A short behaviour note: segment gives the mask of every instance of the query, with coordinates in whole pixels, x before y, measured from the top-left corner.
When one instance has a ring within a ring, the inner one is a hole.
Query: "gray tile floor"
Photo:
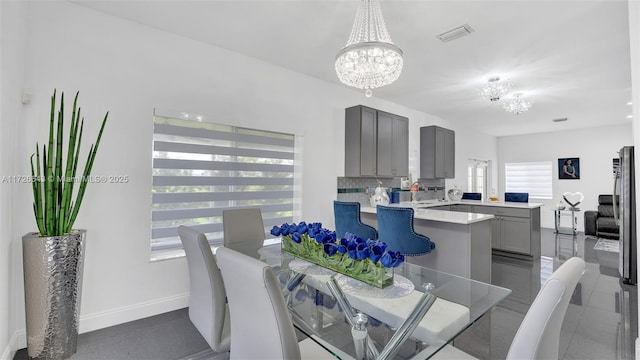
[[[513,289],[512,294],[459,337],[455,342],[456,346],[481,359],[504,359],[510,344],[526,312],[545,279],[570,256],[579,256],[587,261],[587,268],[574,293],[565,318],[560,339],[560,359],[634,359],[634,344],[637,337],[637,287],[621,284],[617,273],[618,253],[593,249],[597,239],[579,234],[575,237],[564,235],[555,235],[551,230],[542,229],[542,257],[534,261],[526,261],[494,256],[492,271],[493,283]],[[80,335],[78,342],[78,351],[71,359],[103,359],[107,360],[124,359],[165,359],[222,360],[227,358],[226,354],[215,354],[191,324],[186,309],[176,311]],[[13,359],[27,359],[26,350],[21,349]]]

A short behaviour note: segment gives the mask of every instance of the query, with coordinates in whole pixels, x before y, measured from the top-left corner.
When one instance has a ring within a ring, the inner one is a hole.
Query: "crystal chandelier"
[[[387,30],[379,4],[376,0],[362,0],[358,9],[350,37],[346,45],[336,54],[335,67],[337,75],[341,82],[347,85],[366,90],[365,93],[367,97],[371,97],[371,89],[391,84],[400,76],[403,66],[403,53],[401,49],[394,45]]]
[[[510,113],[517,115],[527,111],[532,107],[533,101],[529,99],[522,98],[522,93],[514,93],[512,101],[503,105],[504,110]]]
[[[488,84],[483,88],[478,90],[479,95],[491,101],[498,101],[502,97],[507,94],[512,86],[512,84],[508,82],[500,82],[500,77],[496,76],[488,78]]]

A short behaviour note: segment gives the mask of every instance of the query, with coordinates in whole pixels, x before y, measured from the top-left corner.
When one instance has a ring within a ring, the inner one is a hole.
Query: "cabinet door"
[[[381,176],[394,176],[392,163],[393,141],[394,122],[393,115],[378,110],[377,119],[377,174]]]
[[[501,217],[501,249],[516,252],[527,254],[531,254],[530,233],[530,220],[526,218],[508,217]]]
[[[408,167],[408,118],[398,116],[394,116],[393,123],[393,132],[391,166],[391,171],[393,176],[409,176]]]
[[[361,111],[361,119],[360,123],[361,127],[360,150],[360,174],[364,176],[373,176],[377,175],[376,162],[377,132],[376,119],[376,112],[375,110],[363,107]]]
[[[455,137],[454,132],[449,130],[444,130],[444,153],[443,176],[445,178],[455,178]]]
[[[492,248],[499,249],[501,249],[501,226],[502,222],[500,218],[498,217],[494,217],[496,218],[491,219],[492,237]]]
[[[445,171],[446,147],[446,132],[441,128],[435,128],[435,140],[434,138],[435,145],[435,157],[434,161],[435,165],[434,173],[436,178],[445,178]]]

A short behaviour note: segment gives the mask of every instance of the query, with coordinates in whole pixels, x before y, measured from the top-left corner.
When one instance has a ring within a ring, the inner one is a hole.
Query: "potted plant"
[[[91,172],[104,128],[108,117],[106,113],[95,142],[90,148],[81,175],[77,172],[81,161],[80,151],[84,121],[77,103],[79,92],[75,96],[66,145],[64,131],[64,94],[61,94],[59,109],[56,115],[56,90],[51,99],[51,109],[48,145],[43,145],[41,154],[37,143],[35,153],[30,157],[33,194],[33,208],[38,231],[26,234],[22,239],[27,331],[27,349],[29,358],[66,359],[76,352],[85,237],[86,231],[72,228],[79,211],[88,184],[91,180]]]

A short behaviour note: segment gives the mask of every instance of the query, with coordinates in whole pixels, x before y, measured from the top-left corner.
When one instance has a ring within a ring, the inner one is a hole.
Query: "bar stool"
[[[373,227],[365,224],[361,222],[360,211],[360,203],[356,202],[350,202],[334,201],[334,212],[336,232],[336,236],[343,237],[348,232],[364,239],[370,239],[374,240],[378,238],[377,230]]]
[[[413,224],[414,216],[414,208],[390,207],[379,205],[377,207],[377,216],[379,239],[387,244],[390,250],[397,251],[406,256],[417,256],[429,253],[435,248],[435,244],[427,236],[415,233]]]

